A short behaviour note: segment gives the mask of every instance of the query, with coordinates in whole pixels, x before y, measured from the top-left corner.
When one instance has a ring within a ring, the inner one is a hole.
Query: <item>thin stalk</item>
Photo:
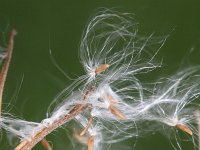
[[[2,102],[4,87],[8,71],[8,70],[10,63],[12,55],[12,53],[14,45],[14,38],[17,33],[15,29],[13,29],[10,34],[9,42],[7,50],[7,54],[5,58],[5,61],[2,67],[0,74],[0,116],[2,112]]]
[[[44,126],[41,130],[37,131],[33,136],[27,139],[22,140],[20,144],[14,149],[16,150],[30,150],[39,142],[43,139],[49,134],[64,124],[72,119],[77,115],[84,111],[89,105],[85,104],[77,104],[70,112],[57,120],[48,126]]]
[[[69,121],[79,114],[83,112],[84,110],[90,106],[89,104],[85,103],[81,104],[78,104],[73,107],[69,112],[57,120],[47,126],[45,126],[34,134],[32,137],[30,137],[27,139],[22,140],[20,144],[14,149],[17,150],[31,150],[36,144],[42,140],[49,134]],[[95,89],[95,87],[90,85],[83,95],[83,100],[87,100],[89,94],[90,95]]]

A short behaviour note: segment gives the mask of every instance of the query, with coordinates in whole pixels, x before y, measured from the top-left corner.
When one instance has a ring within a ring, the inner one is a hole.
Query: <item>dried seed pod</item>
[[[94,150],[94,136],[90,136],[88,140],[88,150]]]
[[[46,139],[42,139],[41,142],[41,143],[45,149],[46,150],[52,150],[51,146],[50,145]]]
[[[80,136],[81,136],[85,135],[88,129],[91,125],[93,120],[93,116],[91,115],[86,126],[80,134]]]
[[[95,74],[97,75],[105,71],[109,66],[108,64],[103,64],[99,66],[95,69]]]
[[[85,145],[87,145],[88,141],[88,136],[84,135],[85,136],[80,136],[80,134],[79,133],[75,131],[73,134],[73,137],[79,142]]]
[[[189,134],[189,135],[193,135],[193,133],[190,128],[183,124],[176,124],[176,126],[175,127]]]
[[[110,105],[109,108],[108,108],[110,112],[114,115],[120,120],[126,120],[126,118],[124,114],[114,106],[112,105]]]
[[[116,105],[117,104],[117,100],[112,97],[111,95],[107,94],[105,94],[104,99],[108,101],[110,101],[108,102],[112,105]]]

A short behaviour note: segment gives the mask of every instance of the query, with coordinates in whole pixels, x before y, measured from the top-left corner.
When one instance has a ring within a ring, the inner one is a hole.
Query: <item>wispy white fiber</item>
[[[62,91],[54,98],[47,111],[47,117],[43,119],[40,123],[26,121],[12,117],[1,116],[0,121],[0,127],[22,139],[29,139],[41,129],[50,125],[67,115],[71,109],[80,104],[87,104],[88,107],[82,113],[75,116],[73,120],[79,127],[73,135],[81,143],[92,147],[96,150],[104,149],[105,145],[116,143],[135,137],[138,138],[142,136],[158,132],[162,132],[164,127],[166,132],[174,133],[174,139],[176,144],[171,146],[175,149],[182,149],[180,138],[177,138],[179,132],[185,133],[195,146],[197,131],[195,125],[195,117],[194,112],[199,109],[200,87],[200,67],[198,66],[180,70],[170,77],[164,78],[157,81],[153,84],[147,86],[140,78],[141,73],[148,78],[148,72],[152,71],[162,64],[155,62],[157,54],[168,36],[155,38],[153,33],[146,37],[138,34],[138,23],[132,14],[115,12],[104,8],[91,19],[85,29],[81,39],[79,52],[81,64],[82,64],[86,74],[79,77]],[[148,123],[148,128],[144,125]]]

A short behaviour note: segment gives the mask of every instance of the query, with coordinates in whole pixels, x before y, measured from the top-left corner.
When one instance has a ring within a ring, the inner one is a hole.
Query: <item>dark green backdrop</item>
[[[75,77],[84,73],[78,58],[78,49],[82,32],[88,20],[96,11],[99,7],[113,8],[118,11],[125,12],[134,13],[136,20],[140,23],[139,28],[139,32],[144,35],[154,32],[157,34],[164,35],[171,33],[163,48],[160,50],[159,57],[163,59],[163,68],[156,71],[153,76],[148,76],[150,81],[164,75],[170,74],[180,67],[182,62],[186,65],[191,65],[200,64],[200,1],[198,0],[115,0],[42,0],[0,0],[0,33],[4,33],[8,35],[7,25],[11,30],[12,26],[18,30],[18,34],[15,40],[15,47],[13,57],[6,84],[4,96],[4,112],[11,112],[28,120],[35,121],[39,121],[45,117],[47,108],[54,96],[65,87],[71,83],[63,74],[59,72],[50,60],[49,50],[51,49],[55,59],[61,68],[70,76]],[[171,150],[169,141],[160,135],[148,135],[150,136],[141,138],[135,148],[135,150]],[[53,141],[54,150],[68,150],[72,149],[69,138],[64,134],[64,130],[57,130],[59,131],[47,137],[47,139]],[[123,142],[129,146],[134,145],[134,139]],[[185,145],[184,150],[194,149],[189,145]],[[0,149],[4,149],[3,146],[7,145],[4,139]],[[116,144],[110,148],[119,150]],[[43,150],[39,145],[34,149]],[[123,148],[129,150],[134,149],[133,148]],[[7,147],[8,150],[13,148]]]

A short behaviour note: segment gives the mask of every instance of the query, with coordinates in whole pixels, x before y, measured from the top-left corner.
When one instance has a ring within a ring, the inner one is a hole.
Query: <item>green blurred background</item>
[[[111,8],[123,12],[135,13],[135,18],[139,23],[139,33],[145,35],[149,34],[153,32],[157,35],[165,35],[170,33],[170,36],[159,53],[159,58],[163,60],[163,67],[157,70],[150,76],[148,76],[148,80],[153,80],[165,75],[172,73],[180,67],[200,64],[200,0],[105,0],[42,0],[0,0],[0,33],[4,34],[8,37],[10,28],[16,28],[18,32],[15,42],[15,47],[12,61],[7,80],[3,99],[4,103],[3,108],[5,112],[10,112],[27,120],[40,122],[45,116],[47,108],[53,98],[65,87],[71,83],[63,74],[58,71],[51,61],[49,53],[51,48],[54,58],[58,64],[66,73],[72,77],[76,77],[80,75],[84,74],[83,69],[79,61],[78,52],[81,35],[85,26],[89,19],[101,7]],[[122,149],[127,150],[169,150],[173,149],[170,145],[170,141],[163,136],[158,134],[154,134],[147,137],[139,138],[137,144],[133,147],[135,143],[134,139],[122,142],[125,147],[119,147],[120,144],[112,145],[110,150],[118,150]],[[71,142],[64,129],[60,129],[46,138],[53,143],[54,150],[73,150]],[[9,147],[7,142],[4,137],[0,146],[1,150],[10,150],[14,148]],[[191,150],[194,148],[189,144],[185,144],[183,150]],[[39,144],[33,150],[41,150],[43,149]],[[0,43],[1,47],[6,44]],[[0,38],[4,37],[1,34]]]

